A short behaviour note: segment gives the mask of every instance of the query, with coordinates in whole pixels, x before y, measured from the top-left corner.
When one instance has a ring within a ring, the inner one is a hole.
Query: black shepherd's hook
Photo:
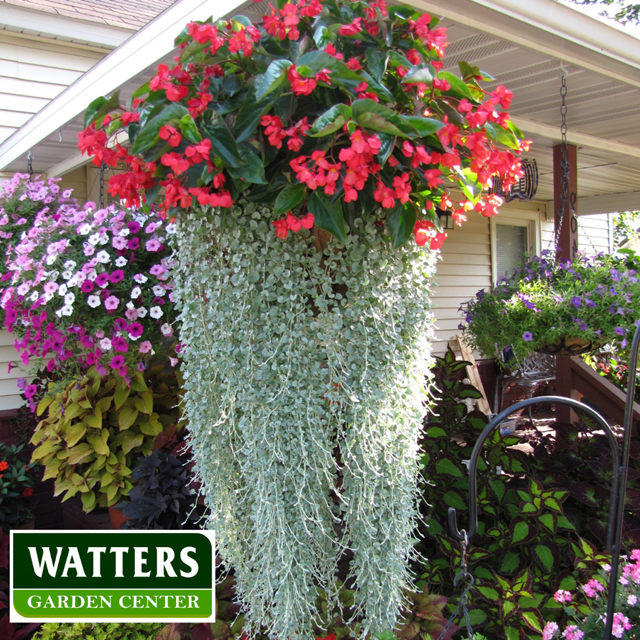
[[[628,369],[629,375],[623,425],[624,430],[623,437],[622,455],[618,472],[619,480],[615,506],[616,514],[614,525],[612,559],[604,640],[611,640],[616,593],[618,581],[618,573],[621,550],[621,542],[624,514],[624,506],[627,481],[634,407],[637,368],[640,343],[640,323],[639,323],[633,338]]]
[[[547,403],[564,404],[588,414],[597,422],[596,430],[604,430],[612,452],[612,461],[618,460],[618,449],[615,437],[610,427],[603,417],[592,408],[577,400],[556,396],[542,396],[522,401],[504,410],[494,418],[490,422],[484,429],[474,447],[468,467],[469,475],[469,530],[465,533],[470,541],[477,531],[478,519],[477,490],[476,474],[478,458],[485,442],[498,425],[516,411],[540,403]],[[614,527],[616,514],[615,503],[620,470],[614,462],[613,467],[613,478],[611,490],[611,501],[607,539],[607,551],[612,553],[613,545]],[[448,512],[450,529],[453,536],[459,540],[464,540],[464,533],[458,530],[456,508],[449,508]]]

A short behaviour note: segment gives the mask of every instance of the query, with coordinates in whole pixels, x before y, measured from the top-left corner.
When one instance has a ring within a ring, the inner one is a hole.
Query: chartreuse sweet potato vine
[[[229,208],[242,197],[252,202],[274,205],[267,213],[280,238],[314,224],[344,242],[349,226],[358,215],[368,219],[379,205],[396,247],[415,234],[416,242],[438,247],[446,236],[436,225],[436,207],[451,211],[460,225],[472,208],[489,217],[503,201],[486,193],[492,175],[498,175],[506,189],[522,174],[518,155],[527,145],[520,131],[507,119],[512,93],[477,68],[461,62],[459,76],[443,69],[447,30],[438,26],[438,19],[403,6],[387,7],[385,1],[315,0],[278,1],[260,25],[254,25],[243,15],[227,20],[189,23],[176,40],[180,53],[174,66],[159,65],[157,75],[135,92],[132,104],[123,104],[117,94],[95,100],[87,110],[79,145],[98,164],[114,166],[122,159],[130,170],[111,176],[109,192],[132,205],[155,202],[163,214],[177,217],[194,204]],[[126,131],[131,147],[120,146],[112,136]],[[486,91],[481,82],[495,83]]]
[[[432,320],[428,304],[436,253],[410,244],[394,250],[373,220],[356,219],[344,242],[319,252],[314,236],[306,229],[283,240],[274,236],[269,220],[270,208],[241,201],[224,214],[216,209],[182,214],[175,238],[175,290],[181,305],[181,339],[184,344],[185,408],[198,476],[203,483],[221,555],[235,569],[240,600],[248,613],[250,635],[264,625],[274,638],[311,637],[317,584],[331,591],[339,558],[346,547],[355,551],[351,569],[357,585],[356,612],[364,617],[363,632],[394,628],[403,588],[411,584],[407,565],[413,553],[417,482],[418,437],[426,399],[425,387]],[[377,221],[385,215],[378,208]]]
[[[112,506],[128,494],[132,487],[130,479],[132,468],[138,459],[151,453],[155,438],[168,426],[178,424],[180,414],[176,406],[181,393],[175,371],[166,375],[161,364],[153,366],[143,374],[136,371],[129,384],[121,377],[100,375],[93,365],[81,379],[59,384],[51,383],[49,392],[38,405],[37,414],[43,416],[30,442],[36,446],[32,458],[46,467],[43,479],[55,478],[55,495],[64,494],[64,501],[80,493],[84,510],[91,511],[97,506]]]

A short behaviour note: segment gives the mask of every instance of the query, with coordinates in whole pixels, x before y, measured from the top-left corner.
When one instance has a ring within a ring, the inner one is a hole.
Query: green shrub
[[[605,562],[602,520],[606,520],[606,495],[608,491],[607,447],[598,436],[587,432],[585,425],[566,425],[555,423],[556,436],[534,430],[519,436],[501,436],[497,430],[489,438],[478,460],[477,478],[479,523],[468,557],[469,570],[476,579],[476,586],[471,593],[471,621],[486,637],[495,640],[539,640],[545,620],[563,621],[562,605],[554,601],[553,594],[557,589],[574,590]],[[437,358],[433,371],[440,396],[433,413],[427,417],[422,441],[423,511],[425,522],[420,551],[428,560],[419,571],[421,588],[425,585],[455,602],[461,590],[453,587],[453,577],[460,567],[460,544],[450,536],[447,520],[448,507],[455,507],[458,512],[458,527],[468,529],[468,474],[463,463],[470,459],[473,447],[488,421],[483,413],[468,410],[463,400],[480,398],[480,392],[463,380],[465,362],[457,361],[450,350],[444,358]],[[530,446],[530,454],[515,446],[524,443]],[[594,508],[594,503],[603,497],[604,507]],[[599,498],[591,501],[590,487]]]
[[[38,633],[34,636],[33,640],[143,640],[154,638],[163,626],[163,623],[113,623],[75,623],[71,624],[59,623],[46,623]]]

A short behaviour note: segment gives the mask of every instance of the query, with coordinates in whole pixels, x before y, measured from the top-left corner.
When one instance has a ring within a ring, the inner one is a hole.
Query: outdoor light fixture
[[[522,201],[532,201],[536,194],[538,185],[538,171],[537,164],[535,159],[530,160],[522,159],[522,167],[524,174],[517,184],[513,186],[509,192],[505,193],[499,176],[492,176],[492,181],[493,185],[489,191],[489,193],[503,197],[506,203],[516,199]]]
[[[454,221],[452,217],[451,211],[441,209],[437,208],[436,212],[438,216],[440,225],[443,230],[450,230],[454,229]]]

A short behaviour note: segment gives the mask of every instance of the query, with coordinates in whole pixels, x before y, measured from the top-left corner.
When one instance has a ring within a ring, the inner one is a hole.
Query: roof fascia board
[[[136,31],[92,22],[69,18],[52,13],[27,9],[4,3],[0,3],[0,24],[33,33],[39,33],[54,38],[63,38],[78,42],[105,47],[111,49],[118,47]]]
[[[436,15],[441,15],[458,23],[490,34],[513,43],[598,73],[632,86],[640,88],[640,40],[592,17],[552,0],[402,0],[407,4]]]
[[[174,49],[174,40],[189,20],[204,20],[214,13],[214,20],[225,15],[241,6],[242,0],[216,0],[215,4],[207,0],[180,0],[167,9],[79,78],[0,145],[0,169],[5,167],[85,110],[94,99],[111,93],[126,81],[149,67]]]
[[[580,216],[615,213],[625,211],[635,211],[640,209],[640,191],[598,196],[580,197],[577,199],[576,212]],[[554,210],[554,201],[547,201],[547,210],[553,212]]]
[[[620,154],[629,157],[640,158],[640,147],[629,145],[582,133],[569,129],[567,132],[567,142],[574,145],[592,148]],[[517,117],[510,117],[511,121],[524,132],[540,136],[555,141],[559,144],[561,141],[561,136],[559,128],[554,126]]]

